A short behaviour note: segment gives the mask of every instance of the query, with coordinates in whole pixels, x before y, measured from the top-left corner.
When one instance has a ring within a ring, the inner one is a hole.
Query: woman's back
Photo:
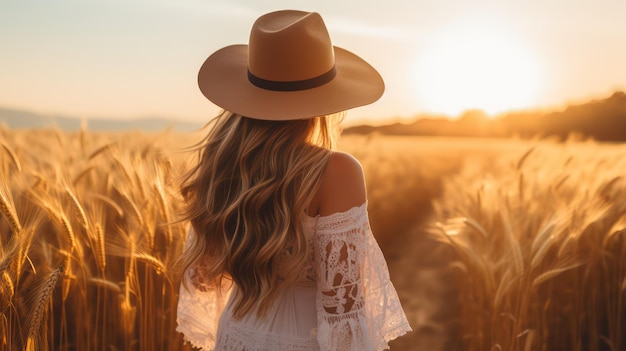
[[[390,282],[384,258],[370,230],[367,214],[365,184],[360,164],[349,154],[335,152],[329,159],[318,189],[309,207],[309,213],[303,217],[302,225],[310,251],[299,278],[281,292],[263,317],[251,312],[240,319],[233,316],[233,294],[238,294],[237,284],[225,285],[222,290],[194,291],[189,292],[181,290],[179,306],[179,331],[185,334],[187,340],[198,347],[226,351],[244,350],[251,351],[282,350],[381,350],[387,347],[387,341],[410,330],[394,289]],[[207,305],[206,301],[218,302]]]
[[[205,349],[258,351],[279,350],[383,350],[390,340],[410,330],[383,257],[369,226],[364,176],[360,165],[351,155],[333,151],[338,122],[343,118],[343,110],[373,102],[382,95],[384,84],[378,72],[361,58],[346,50],[333,46],[320,14],[298,11],[278,11],[261,16],[253,25],[249,45],[233,45],[218,50],[206,59],[198,75],[198,84],[203,94],[225,111],[213,121],[199,151],[198,163],[186,174],[181,191],[186,204],[183,218],[192,222],[183,254],[183,284],[180,290],[178,309],[178,330],[195,346]]]

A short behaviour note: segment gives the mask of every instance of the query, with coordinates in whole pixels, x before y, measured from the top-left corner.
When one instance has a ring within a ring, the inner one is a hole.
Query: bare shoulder
[[[359,206],[365,202],[366,196],[365,180],[361,164],[352,155],[341,152],[334,152],[328,162],[327,167],[323,176],[319,191],[320,199],[319,213],[323,216],[338,212],[342,212],[348,210],[353,207]]]

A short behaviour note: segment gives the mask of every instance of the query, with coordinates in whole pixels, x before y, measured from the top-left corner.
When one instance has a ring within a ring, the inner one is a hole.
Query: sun
[[[423,47],[413,68],[413,79],[417,102],[421,108],[432,112],[456,115],[468,109],[480,109],[492,115],[509,110],[532,107],[537,101],[538,89],[541,83],[540,69],[531,51],[527,49],[510,33],[485,27],[464,25],[460,26],[434,37],[432,43]]]

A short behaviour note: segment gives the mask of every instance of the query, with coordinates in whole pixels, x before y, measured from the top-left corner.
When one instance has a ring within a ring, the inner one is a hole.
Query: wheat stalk
[[[532,285],[534,287],[536,287],[546,281],[569,270],[573,269],[582,265],[582,263],[576,263],[563,267],[557,268],[547,271],[542,274],[538,276],[533,280]]]
[[[524,351],[531,351],[532,349],[533,343],[536,333],[536,331],[532,329],[526,329],[523,334],[527,335],[527,336],[524,343]],[[522,335],[518,335],[518,339],[520,336]]]
[[[92,160],[93,159],[99,155],[111,149],[111,147],[117,142],[111,142],[113,143],[106,144],[100,147],[93,152],[89,155],[88,160]]]
[[[146,199],[146,195],[144,187],[144,182],[137,171],[134,174],[136,182],[137,188],[138,189],[142,199]],[[133,184],[133,183],[129,178],[129,184]]]
[[[157,198],[160,211],[165,223],[164,224],[166,235],[167,240],[168,244],[172,242],[172,234],[170,226],[170,218],[168,208],[168,202],[166,196],[160,177],[157,177],[156,185],[155,183],[154,187],[158,194]]]
[[[464,218],[464,222],[476,231],[481,234],[484,239],[488,239],[488,235],[485,229],[475,220],[471,218]]]
[[[550,247],[552,247],[553,243],[553,236],[547,236],[544,241],[539,247],[532,258],[531,263],[531,269],[537,268],[540,264],[547,253]]]
[[[524,270],[524,265],[523,256],[519,242],[516,240],[510,220],[509,211],[501,211],[501,217],[504,228],[504,232],[506,235],[507,241],[511,249],[510,253],[513,260],[513,266],[515,269],[517,275],[521,275]]]
[[[81,179],[82,179],[90,173],[94,168],[93,166],[89,166],[81,171],[73,180],[72,183],[75,186],[79,183]]]
[[[131,210],[132,213],[139,222],[143,228],[144,223],[144,220],[142,215],[135,203],[125,192],[121,191],[118,190],[118,192],[125,201],[130,207],[132,211]]]
[[[122,291],[119,285],[109,280],[92,277],[89,277],[87,280],[88,283],[105,288],[111,290],[116,293],[121,294]]]
[[[104,273],[107,263],[105,249],[105,245],[104,232],[102,227],[99,222],[95,224],[96,239],[96,243],[98,255],[98,261],[100,270]]]
[[[133,184],[132,178],[131,177],[123,162],[121,161],[117,155],[116,154],[113,158],[114,162],[117,164],[128,184]],[[140,188],[141,190],[141,183],[143,182],[138,182],[138,184],[137,184]]]
[[[520,170],[525,162],[529,156],[535,149],[535,147],[531,147],[531,148],[524,153],[524,154],[519,160],[516,166],[516,170]]]
[[[544,226],[541,230],[535,237],[532,242],[531,247],[531,252],[536,253],[538,248],[541,243],[545,242],[546,238],[550,238],[550,236],[556,225],[554,221],[550,221],[547,225]]]
[[[15,287],[10,275],[6,272],[0,270],[1,276],[0,282],[2,282],[2,285],[0,287],[0,292],[3,292],[0,295],[5,295],[5,291],[7,291],[7,297],[5,301],[9,303],[15,292]],[[2,305],[2,309],[6,308]]]
[[[22,168],[21,163],[19,160],[19,159],[12,149],[6,144],[3,142],[1,143],[0,143],[5,150],[9,155],[10,158],[14,164],[18,172],[21,172]]]
[[[0,260],[0,273],[4,272],[9,269],[9,268],[14,261],[14,259],[18,254],[19,252],[18,247],[19,249],[19,244],[17,243],[17,239],[11,239],[13,243],[10,248],[7,252],[4,252]],[[16,236],[12,237],[16,238]]]
[[[116,211],[117,214],[121,217],[125,216],[124,215],[123,209],[113,200],[110,198],[104,195],[102,195],[98,193],[92,193],[91,196],[103,202]]]
[[[162,261],[151,255],[143,253],[134,253],[133,256],[136,260],[142,261],[151,265],[155,268],[158,274],[163,274],[166,272],[166,268]]]
[[[515,283],[517,279],[513,276],[512,278],[512,270],[506,270],[506,271],[500,280],[500,283],[494,295],[494,301],[493,305],[497,308],[502,304],[502,301],[506,295],[510,290],[510,289]]]
[[[132,305],[130,297],[131,289],[136,282],[135,278],[136,266],[135,256],[136,248],[135,242],[130,237],[127,243],[128,243],[128,255],[127,253],[128,262],[125,262],[126,267],[125,268],[126,272],[125,276],[123,297],[120,302],[120,309],[122,313],[122,323],[126,332],[131,333],[134,328],[132,323],[135,318],[137,308]]]
[[[65,214],[65,213],[61,212],[59,215],[59,218],[61,222],[63,230],[70,244],[70,246],[73,250],[77,246],[77,242],[71,224]]]
[[[6,219],[13,232],[13,233],[17,233],[22,230],[22,226],[16,213],[15,207],[11,198],[5,195],[3,191],[0,190],[0,211]]]
[[[27,230],[23,230],[19,235],[20,242],[18,246],[17,259],[16,278],[17,282],[22,273],[22,269],[26,259],[30,261],[31,266],[34,273],[37,273],[28,255],[31,245],[35,230],[33,227],[29,227]]]
[[[70,197],[72,203],[74,207],[76,212],[77,212],[80,223],[87,232],[88,229],[88,222],[87,217],[83,208],[77,198],[74,194],[70,189],[70,188],[66,186],[65,189],[67,193]]]
[[[54,288],[57,282],[64,271],[64,266],[59,266],[52,272],[37,295],[34,307],[29,317],[30,321],[27,336],[27,344],[33,344],[40,329],[42,321],[46,312],[47,308],[46,308],[52,294]]]

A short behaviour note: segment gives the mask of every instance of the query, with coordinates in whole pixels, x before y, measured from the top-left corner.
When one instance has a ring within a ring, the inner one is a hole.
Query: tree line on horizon
[[[599,141],[614,142],[621,142],[626,141],[626,93],[618,90],[608,98],[570,106],[561,111],[543,112],[529,111],[510,112],[491,119],[482,110],[471,110],[466,112],[457,119],[453,120],[446,118],[421,118],[409,124],[399,123],[381,126],[373,126],[363,125],[346,128],[343,133],[350,134],[365,134],[435,136],[484,137],[518,137],[526,139],[540,137],[554,137],[560,140],[565,140],[570,137],[589,138]]]

